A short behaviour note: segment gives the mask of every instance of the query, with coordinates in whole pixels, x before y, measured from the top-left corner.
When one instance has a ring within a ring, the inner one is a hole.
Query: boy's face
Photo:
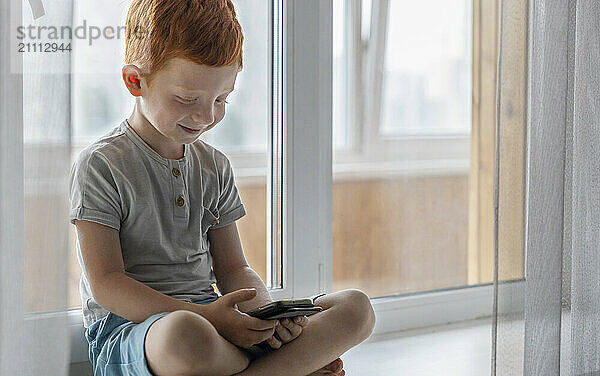
[[[238,71],[237,65],[222,67],[211,67],[199,64],[180,58],[173,58],[166,64],[165,68],[155,73],[152,79],[151,87],[147,86],[146,80],[137,78],[139,90],[132,90],[126,74],[128,69],[135,81],[136,72],[140,73],[134,65],[125,66],[123,70],[126,83],[130,92],[139,97],[141,104],[139,111],[150,125],[154,127],[159,134],[155,134],[167,147],[192,143],[204,132],[212,128],[223,119],[225,112],[225,100],[228,94],[233,90]]]

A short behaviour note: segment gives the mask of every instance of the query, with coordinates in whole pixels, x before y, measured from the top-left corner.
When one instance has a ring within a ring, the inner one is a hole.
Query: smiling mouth
[[[185,129],[193,132],[198,132],[202,130],[200,129],[195,129],[184,126],[183,125],[178,123],[178,125],[179,125]]]

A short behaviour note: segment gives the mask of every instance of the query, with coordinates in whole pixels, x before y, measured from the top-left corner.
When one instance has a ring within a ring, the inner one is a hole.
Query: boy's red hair
[[[125,58],[126,64],[136,64],[142,71],[142,75],[150,83],[152,75],[164,67],[168,60],[175,57],[184,58],[199,64],[216,67],[228,66],[236,63],[241,71],[243,65],[242,52],[243,34],[231,0],[133,0],[127,15],[126,26],[126,45]]]

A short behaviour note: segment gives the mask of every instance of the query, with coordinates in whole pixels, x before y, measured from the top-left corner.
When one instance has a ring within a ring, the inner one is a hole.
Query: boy
[[[127,15],[126,64],[122,69],[125,86],[137,100],[131,116],[81,152],[71,170],[71,222],[76,225],[78,258],[82,269],[80,291],[90,359],[96,375],[345,375],[339,356],[368,337],[376,321],[368,297],[358,290],[345,290],[318,297],[314,302],[324,310],[308,318],[304,316],[291,320],[260,320],[244,313],[272,301],[263,282],[245,261],[235,222],[246,213],[235,185],[231,165],[225,155],[197,138],[223,120],[227,94],[233,90],[237,74],[242,68],[242,32],[230,0],[134,0]],[[223,295],[219,296],[211,286],[215,282]]]

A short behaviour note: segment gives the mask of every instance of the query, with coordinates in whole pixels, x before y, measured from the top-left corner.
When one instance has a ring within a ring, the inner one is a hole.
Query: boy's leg
[[[320,297],[315,300],[315,304],[323,307],[323,311],[313,315],[309,316],[309,322],[298,338],[278,349],[270,352],[255,360],[244,370],[236,374],[241,376],[281,374],[288,376],[306,376],[330,363],[351,348],[365,340],[372,332],[375,322],[375,315],[367,295],[358,290],[351,289],[337,292]]]
[[[234,374],[248,367],[250,361],[254,358],[249,351],[243,351],[228,341],[220,335],[208,320],[201,316],[189,311],[175,311],[159,319],[150,326],[146,335],[145,344],[145,350],[148,367],[153,375],[160,376],[185,375],[195,376],[221,374]]]

